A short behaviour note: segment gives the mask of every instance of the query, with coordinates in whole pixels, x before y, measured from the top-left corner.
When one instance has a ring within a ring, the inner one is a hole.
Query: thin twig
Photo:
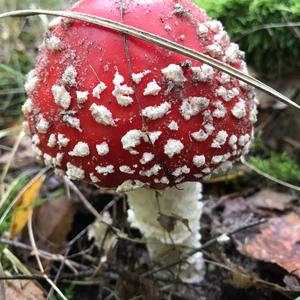
[[[44,275],[38,274],[33,274],[29,275],[25,274],[15,274],[11,275],[0,275],[0,281],[13,280],[40,280],[44,281],[46,280]],[[89,271],[82,272],[75,274],[62,274],[60,277],[61,280],[66,279],[73,279],[86,277],[90,276],[94,274],[94,272],[93,270],[89,270]],[[55,278],[55,276],[48,275],[49,278]]]
[[[39,268],[45,279],[50,285],[57,293],[63,300],[68,300],[60,290],[50,278],[49,278],[47,274],[46,274],[39,255],[39,251],[36,245],[36,243],[34,237],[32,225],[32,214],[31,214],[28,220],[28,229],[29,237],[31,244],[33,248],[33,253],[35,257]]]
[[[22,280],[46,280],[44,275],[29,275],[19,274],[15,274],[13,275],[6,275],[8,276],[2,275],[0,277],[0,281],[5,281]]]
[[[112,207],[119,201],[122,199],[123,199],[123,195],[122,194],[120,195],[116,194],[112,200],[106,205],[105,206],[101,211],[100,213],[101,215],[105,212],[107,211]]]
[[[145,242],[139,239],[133,239],[124,235],[120,230],[108,223],[104,221],[101,214],[94,208],[83,194],[72,181],[65,176],[64,179],[67,184],[79,197],[79,198],[86,207],[90,212],[90,213],[94,215],[96,219],[97,220],[101,223],[107,226],[119,239],[123,239],[136,243],[144,244]]]
[[[67,243],[67,247],[70,247],[71,246],[76,242],[88,232],[89,228],[92,225],[89,225],[80,232],[71,240]]]
[[[101,220],[102,220],[101,214],[99,214],[97,210],[93,207],[83,194],[77,187],[68,177],[64,176],[64,180],[67,184],[79,197],[79,198],[81,201],[89,211],[96,219]]]
[[[300,110],[300,105],[294,102],[287,97],[270,87],[258,80],[228,65],[209,56],[161,37],[157,35],[144,31],[135,27],[131,26],[115,21],[104,18],[78,12],[42,10],[19,10],[0,14],[0,18],[11,17],[21,17],[32,16],[41,14],[59,16],[80,20],[84,22],[94,24],[120,32],[157,45],[166,49],[168,49],[209,65],[234,77],[239,79],[279,99],[283,102]]]
[[[65,264],[66,264],[66,260],[64,260],[66,259],[62,260],[56,275],[53,282],[54,282],[55,286],[56,285],[61,275],[61,273]],[[48,293],[47,298],[46,300],[51,300],[53,296],[54,291],[55,291],[52,285],[51,288]],[[71,247],[67,248],[63,256],[65,259],[67,255],[68,256],[69,253],[71,248],[69,248]]]
[[[219,238],[224,235],[224,234],[222,234],[210,240],[205,243],[200,247],[193,250],[182,256],[180,259],[170,263],[163,265],[155,270],[151,270],[141,275],[146,276],[144,277],[150,276],[161,271],[163,271],[171,268],[179,264],[183,263],[187,259],[196,253],[201,251],[217,243]],[[254,227],[258,226],[267,222],[267,220],[263,219],[250,224],[247,224],[238,228],[233,230],[226,233],[225,234],[226,235],[230,237],[236,234],[251,228]]]
[[[241,271],[237,269],[215,261],[210,259],[204,259],[205,262],[226,270],[230,272],[238,272],[243,276],[244,276],[253,282],[253,284],[259,284],[266,287],[274,289],[278,292],[279,292],[288,299],[294,299],[284,293],[288,292],[299,292],[300,290],[299,288],[292,289],[264,280],[262,278],[258,277],[254,277],[252,276],[254,275],[245,273],[245,271]]]
[[[43,250],[39,250],[39,253],[42,258],[47,260],[56,261],[64,261],[66,265],[70,268],[71,271],[74,271],[74,268],[83,269],[87,270],[86,269],[86,267],[78,262],[72,261],[63,256],[59,254],[53,254]],[[32,246],[13,240],[9,240],[4,238],[0,238],[0,243],[7,244],[7,245],[15,247],[32,252],[34,250]]]

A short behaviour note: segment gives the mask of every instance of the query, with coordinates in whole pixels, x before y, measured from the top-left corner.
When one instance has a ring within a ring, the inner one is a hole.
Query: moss
[[[271,153],[269,157],[265,159],[257,158],[259,157],[251,157],[250,162],[262,171],[275,177],[281,180],[289,182],[300,182],[300,169],[295,161],[289,157],[286,153],[281,154]]]
[[[290,182],[296,184],[300,182],[300,168],[295,160],[286,153],[276,153],[268,149],[264,144],[262,140],[260,135],[258,135],[252,146],[252,149],[255,154],[256,155],[249,158],[249,162],[255,166],[262,171],[273,176],[274,177],[286,182]]]
[[[269,24],[285,24],[289,22],[299,22],[300,16],[300,2],[297,0],[222,0],[215,1],[207,0],[194,0],[198,5],[207,10],[208,14],[212,17],[221,20],[233,41],[239,44],[241,49],[246,52],[247,60],[252,67],[259,73],[270,78],[276,77],[280,74],[300,68],[300,55],[299,48],[300,32],[299,27],[269,28],[253,31],[260,26],[270,27]]]

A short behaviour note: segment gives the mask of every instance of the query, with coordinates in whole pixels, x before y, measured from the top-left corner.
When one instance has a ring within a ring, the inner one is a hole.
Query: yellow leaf
[[[33,204],[38,198],[40,189],[43,182],[46,177],[38,175],[31,180],[21,191],[17,197],[16,204],[15,202],[13,213],[9,234],[9,238],[12,239],[19,233],[20,233],[26,224],[29,218],[32,213],[33,208]]]

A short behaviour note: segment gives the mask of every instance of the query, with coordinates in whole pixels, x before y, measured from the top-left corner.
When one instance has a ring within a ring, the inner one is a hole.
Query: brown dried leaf
[[[271,210],[285,211],[288,205],[289,204],[298,198],[294,195],[283,193],[278,192],[268,189],[264,189],[250,197],[246,200],[251,203],[250,204],[256,206],[254,207]]]
[[[292,213],[285,216],[270,219],[266,226],[260,234],[256,235],[252,241],[243,245],[243,252],[249,256],[253,257],[253,258],[277,264],[292,274],[300,277],[300,216],[294,213]]]
[[[69,232],[71,228],[73,221],[74,217],[75,209],[71,200],[64,196],[61,196],[53,200],[48,201],[43,205],[35,209],[33,215],[33,226],[36,238],[38,239],[37,243],[40,248],[54,253],[59,251]]]
[[[12,281],[6,281],[5,284],[5,294],[6,300],[45,300],[46,298],[43,291],[32,281],[27,281],[16,280]]]
[[[260,217],[272,216],[273,217],[276,212],[282,212],[290,209],[292,202],[298,198],[292,194],[282,193],[268,189],[264,189],[260,191],[247,198],[241,197],[237,197],[229,199],[224,202],[224,210],[222,214],[225,224],[229,224],[229,225],[238,223],[242,218],[243,216],[253,214]]]
[[[65,241],[67,236],[71,229],[75,213],[75,209],[72,201],[65,196],[61,196],[53,200],[48,201],[44,204],[40,206],[35,208],[33,212],[33,230],[37,245],[39,249],[47,251],[51,253],[59,253]],[[24,232],[22,239],[27,244],[29,241],[27,232]]]
[[[233,220],[237,217],[238,217],[242,214],[251,212],[251,210],[245,198],[241,197],[236,197],[236,198],[228,200],[224,203],[223,219],[225,220],[229,219],[233,219]]]
[[[169,233],[173,231],[176,225],[177,219],[176,217],[172,216],[165,215],[160,213],[158,218],[157,219],[157,220],[162,227],[164,229]]]
[[[160,213],[158,218],[157,219],[157,220],[162,227],[163,228],[169,233],[170,233],[175,229],[176,223],[177,221],[181,222],[191,233],[191,230],[189,224],[189,220],[176,215],[171,216]]]

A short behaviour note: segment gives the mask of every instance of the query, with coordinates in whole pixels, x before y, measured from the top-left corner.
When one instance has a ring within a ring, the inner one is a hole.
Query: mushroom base
[[[174,187],[163,190],[156,190],[148,188],[143,188],[127,193],[129,206],[128,215],[128,219],[132,226],[140,230],[144,235],[147,240],[147,246],[152,260],[157,263],[164,264],[179,261],[182,256],[193,249],[200,247],[200,219],[202,212],[203,204],[199,201],[202,197],[202,186],[200,183],[188,182]],[[171,271],[185,282],[194,283],[201,281],[204,275],[204,265],[201,253],[196,253],[185,262],[175,266]]]

